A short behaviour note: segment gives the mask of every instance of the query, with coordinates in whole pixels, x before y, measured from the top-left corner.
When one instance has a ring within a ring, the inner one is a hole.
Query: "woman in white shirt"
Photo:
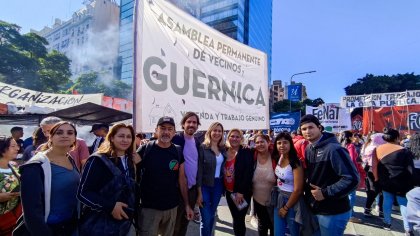
[[[224,148],[225,143],[223,135],[224,131],[222,124],[216,121],[215,123],[211,124],[205,135],[205,139],[200,149],[198,165],[197,183],[198,193],[197,202],[200,207],[200,211],[202,219],[201,236],[212,236],[215,214],[224,189],[223,178],[223,168],[226,158]]]
[[[275,174],[277,178],[277,186],[279,190],[279,196],[274,211],[274,235],[279,236],[284,236],[286,232],[286,227],[289,228],[290,234],[292,236],[299,235],[300,228],[300,224],[295,220],[296,214],[299,209],[298,205],[298,201],[302,194],[304,182],[304,175],[302,167],[293,144],[292,137],[287,132],[283,132],[278,134],[274,141],[275,148],[272,155],[274,159],[278,160],[275,170]]]

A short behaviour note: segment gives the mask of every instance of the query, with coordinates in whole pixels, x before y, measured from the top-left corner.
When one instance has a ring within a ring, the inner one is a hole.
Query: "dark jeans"
[[[55,236],[69,236],[74,235],[74,234],[77,229],[77,220],[74,216],[74,218],[64,222],[56,224],[48,224],[49,227]]]
[[[185,206],[181,193],[180,194],[180,203],[177,210],[177,214],[174,232],[173,236],[185,236],[187,232],[189,222],[185,215],[186,215]],[[197,200],[197,188],[198,187],[194,186],[192,188],[188,190],[188,198],[190,207],[194,210],[195,204]]]
[[[231,192],[227,191],[226,192],[226,198],[228,205],[230,211],[233,219],[233,228],[235,235],[236,236],[245,236],[246,231],[245,218],[246,215],[248,210],[251,198],[250,196],[244,196],[244,200],[248,203],[248,206],[241,210],[238,210],[238,209],[233,201],[231,197]]]
[[[365,205],[365,209],[366,209],[370,210],[374,201],[377,196],[381,191],[381,190],[377,183],[374,182],[374,178],[373,174],[372,169],[370,166],[367,172],[366,184],[367,190],[367,197]],[[383,211],[382,205],[383,199],[384,198],[380,197],[379,206],[380,211]]]
[[[271,208],[260,204],[254,200],[254,210],[258,218],[258,231],[260,236],[267,236],[268,234],[268,230],[270,230],[270,235],[274,235],[272,214],[274,210]]]

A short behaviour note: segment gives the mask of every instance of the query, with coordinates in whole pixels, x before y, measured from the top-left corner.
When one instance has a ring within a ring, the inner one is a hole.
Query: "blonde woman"
[[[222,124],[216,121],[215,123],[211,124],[205,135],[205,139],[200,148],[198,174],[197,181],[198,193],[197,204],[199,205],[202,218],[201,235],[204,236],[209,236],[212,234],[216,210],[223,192],[223,166],[226,158],[224,152],[224,140],[223,136],[224,130]]]
[[[244,139],[242,131],[238,129],[231,129],[227,135],[227,141],[226,145],[227,147],[226,154],[227,158],[224,167],[224,184],[226,191],[226,198],[233,220],[233,229],[236,236],[244,236],[246,232],[245,219],[246,213],[247,213],[252,193],[252,183],[253,161],[253,156],[251,150],[242,146]]]

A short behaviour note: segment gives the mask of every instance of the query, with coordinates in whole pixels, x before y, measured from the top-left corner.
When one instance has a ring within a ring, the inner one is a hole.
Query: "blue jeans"
[[[356,190],[352,192],[348,195],[349,197],[350,204],[351,210],[351,216],[353,216],[353,208],[355,204],[356,200]]]
[[[203,202],[203,206],[200,210],[201,215],[202,219],[201,224],[201,236],[211,236],[212,234],[214,222],[215,214],[223,192],[223,178],[215,178],[214,185],[213,187],[205,186],[201,187]]]
[[[279,208],[275,208],[274,211],[274,235],[277,236],[284,236],[286,232],[286,225],[289,229],[290,233],[291,236],[299,236],[299,231],[300,225],[296,222],[295,221],[295,216],[296,214],[293,208],[294,207],[290,208],[289,208],[288,212],[285,218],[280,217],[278,213]],[[288,199],[287,197],[284,197],[283,200],[284,203],[287,203]]]
[[[351,211],[347,211],[347,212],[339,214],[333,215],[316,215],[317,220],[319,224],[319,230],[318,230],[313,234],[316,236],[336,236],[343,235],[347,224],[349,219],[351,215]]]
[[[383,192],[383,199],[384,197],[383,203],[384,223],[389,224],[391,224],[391,217],[392,207],[394,199],[395,194],[384,191]],[[396,195],[396,198],[398,203],[400,207],[400,211],[403,221],[404,228],[407,232],[409,229],[409,225],[407,219],[407,214],[406,210],[407,204],[407,198],[405,197],[400,196]]]

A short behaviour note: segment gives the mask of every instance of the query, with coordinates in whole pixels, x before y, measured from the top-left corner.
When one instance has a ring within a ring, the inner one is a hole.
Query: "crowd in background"
[[[200,234],[205,236],[214,234],[215,217],[221,197],[225,195],[233,220],[234,235],[246,235],[245,217],[249,213],[256,222],[259,235],[343,235],[348,222],[363,223],[363,219],[355,217],[353,210],[357,198],[356,190],[366,191],[364,217],[379,217],[383,219],[383,228],[389,231],[392,227],[391,211],[394,205],[398,205],[403,221],[406,235],[420,235],[420,138],[420,134],[406,134],[403,138],[396,129],[387,128],[381,133],[370,133],[366,137],[348,130],[337,134],[325,132],[318,119],[311,115],[302,116],[298,131],[280,133],[235,129],[225,130],[222,123],[215,122],[204,132],[199,131],[200,119],[194,112],[187,112],[181,120],[182,130],[177,133],[175,121],[170,117],[161,117],[151,138],[147,140],[145,134],[135,132],[132,126],[122,123],[112,125],[102,124],[93,124],[91,131],[96,137],[91,146],[77,136],[77,129],[73,124],[56,117],[46,117],[28,140],[23,141],[23,128],[13,126],[10,136],[0,136],[0,235],[40,235],[105,235],[157,235],[170,236],[186,235],[189,222],[198,217],[201,225]]]

